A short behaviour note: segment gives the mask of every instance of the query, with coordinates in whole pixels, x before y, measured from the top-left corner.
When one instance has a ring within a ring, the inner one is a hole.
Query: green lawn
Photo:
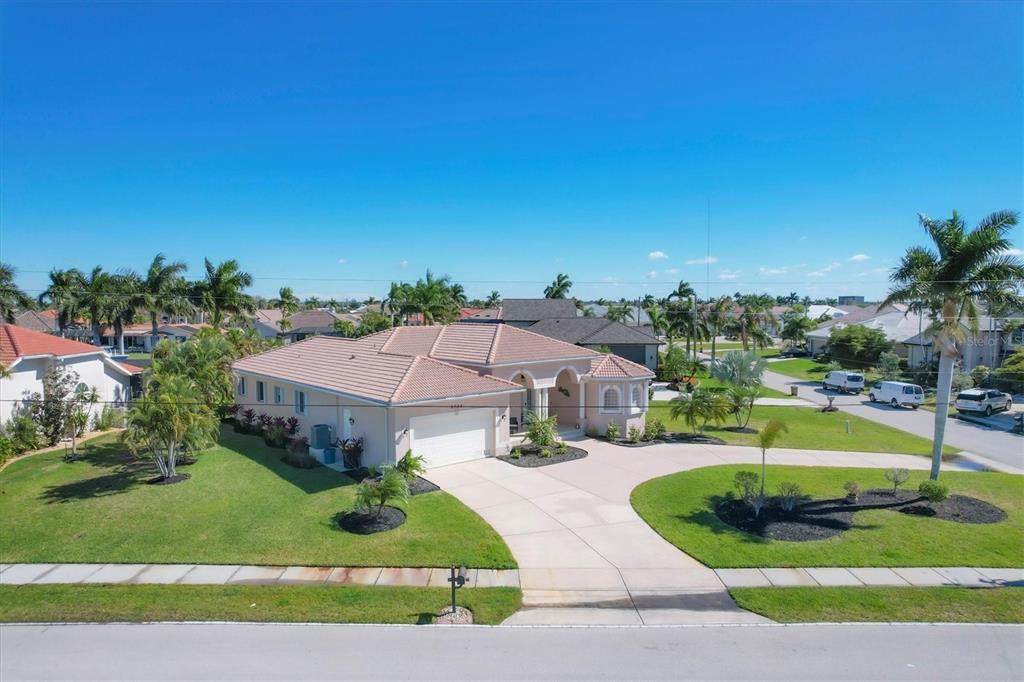
[[[473,567],[507,568],[516,566],[511,553],[496,532],[476,514],[450,495],[439,491],[413,497],[406,506],[408,521],[396,530],[361,537],[337,529],[331,520],[338,513],[352,508],[355,480],[327,468],[299,470],[279,461],[284,451],[266,447],[260,439],[224,430],[220,446],[201,453],[196,464],[182,468],[192,479],[166,487],[145,484],[157,472],[148,459],[134,459],[117,444],[116,436],[105,436],[88,443],[84,461],[63,463],[63,451],[33,456],[13,463],[0,474],[0,562],[99,562],[442,567],[454,562]]]
[[[96,585],[28,585],[24,586],[0,586],[0,622],[95,622],[196,621],[358,623],[428,623],[451,599],[447,588],[345,586]],[[458,603],[473,611],[476,624],[499,624],[520,607],[521,593],[517,588],[466,588],[458,591]]]
[[[729,591],[740,606],[778,622],[788,623],[809,622],[955,622],[978,623],[1024,623],[1024,589],[1014,587],[998,588],[926,587],[773,587],[769,588],[734,588]]]
[[[780,436],[776,447],[787,448],[899,453],[931,456],[931,441],[882,424],[842,412],[824,413],[812,407],[756,406],[749,427],[759,429],[771,419],[779,419],[787,424],[789,431]],[[705,433],[721,438],[730,444],[756,446],[756,434],[731,431],[723,427],[735,427],[735,420],[731,418],[721,428],[710,424]],[[684,432],[690,430],[683,421],[670,418],[670,401],[651,401],[649,409],[653,416],[662,419],[669,431]],[[946,446],[943,451],[950,456],[956,453],[957,449]],[[846,421],[850,421],[850,433],[846,432]]]
[[[128,360],[147,360],[152,358],[152,353],[148,352],[132,352],[128,353]]]
[[[733,492],[733,476],[740,470],[758,471],[759,465],[728,465],[687,471],[647,481],[633,490],[631,501],[638,514],[666,540],[711,567],[890,566],[955,566],[1020,567],[1024,550],[1024,477],[999,473],[942,473],[942,480],[950,486],[951,492],[974,496],[1002,507],[1009,517],[999,524],[964,524],[884,510],[857,511],[852,529],[828,540],[801,542],[766,540],[731,527],[718,519],[713,510],[716,501]],[[773,493],[780,482],[796,482],[806,494],[815,498],[842,498],[844,481],[857,481],[863,489],[887,487],[883,469],[825,468],[795,466],[768,466],[767,489]],[[928,472],[913,472],[905,487],[913,490]]]
[[[698,377],[699,383],[699,387],[704,388],[708,388],[712,390],[724,390],[728,388],[728,384],[713,377],[705,376]],[[783,398],[793,398],[788,394],[762,385],[759,392],[760,397]]]
[[[769,371],[806,381],[819,382],[823,380],[827,363],[818,361],[812,358],[793,358],[770,363],[768,367]],[[852,369],[848,371],[860,373],[865,377],[865,387],[869,386],[880,378],[869,369]]]

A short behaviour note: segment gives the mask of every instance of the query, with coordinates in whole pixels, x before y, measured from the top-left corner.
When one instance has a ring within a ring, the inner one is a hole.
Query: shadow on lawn
[[[118,443],[100,444],[81,448],[80,460],[63,464],[63,466],[74,467],[89,466],[106,470],[103,474],[49,487],[41,493],[40,498],[49,504],[97,498],[126,492],[152,478],[156,470],[151,462],[142,458],[135,458]]]
[[[302,469],[291,466],[280,460],[285,454],[284,448],[272,448],[266,445],[260,437],[236,433],[229,428],[222,428],[220,438],[220,445],[241,455],[253,462],[262,466],[289,483],[309,494],[313,494],[354,485],[358,482],[347,476],[328,467],[317,467],[309,469]]]

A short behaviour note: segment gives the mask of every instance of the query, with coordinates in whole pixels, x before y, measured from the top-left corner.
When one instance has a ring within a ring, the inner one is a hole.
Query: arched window
[[[603,412],[618,412],[620,408],[620,393],[618,387],[610,386],[604,389],[602,393],[602,399],[601,404]]]

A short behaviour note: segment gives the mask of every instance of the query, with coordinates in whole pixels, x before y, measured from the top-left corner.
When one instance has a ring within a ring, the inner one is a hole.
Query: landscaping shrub
[[[631,443],[638,444],[641,440],[643,435],[639,428],[635,426],[631,426],[628,431],[628,437]]]
[[[757,495],[760,482],[760,478],[755,472],[747,471],[738,471],[734,477],[734,484],[742,500],[748,503]]]
[[[891,351],[887,351],[880,354],[878,361],[877,371],[882,380],[898,380],[901,375],[901,362],[899,356],[895,353]]]
[[[36,422],[26,413],[20,412],[15,414],[3,429],[3,433],[11,442],[15,454],[19,454],[40,448],[43,444]]]
[[[948,498],[949,493],[949,489],[947,485],[941,482],[934,480],[925,480],[919,485],[918,490],[919,494],[926,499],[932,504],[937,504],[942,502]]]
[[[851,501],[855,501],[859,498],[860,488],[859,484],[854,481],[847,481],[843,486],[844,490]]]
[[[410,448],[397,463],[395,468],[405,477],[407,481],[411,481],[425,472],[425,461],[423,457],[414,455]]]
[[[620,430],[617,422],[612,421],[607,424],[606,430],[605,437],[610,440],[616,440],[620,435]]]
[[[261,431],[265,431],[269,427],[272,422],[272,418],[268,415],[264,413],[262,413],[257,416],[256,420],[258,424]]]
[[[779,495],[781,508],[787,513],[792,511],[803,494],[801,488],[798,484],[791,482],[782,482],[778,484],[777,490]]]
[[[286,436],[284,427],[276,424],[273,424],[267,428],[264,434],[264,441],[268,446],[282,448],[286,446]]]
[[[556,453],[560,455],[567,454],[568,450],[568,444],[564,441],[558,441],[555,446]]]
[[[990,368],[984,365],[980,364],[973,369],[971,371],[970,375],[975,385],[980,386],[988,380],[992,372]]]
[[[843,369],[842,365],[838,362],[833,360],[825,364],[822,371],[826,374],[833,371],[838,371]]]
[[[553,445],[556,439],[557,433],[557,417],[554,415],[544,418],[539,417],[536,413],[528,412],[525,419],[526,435],[526,439],[533,444],[541,447]]]
[[[552,455],[552,448],[548,447],[542,447],[539,451],[539,456],[542,458],[550,458]]]
[[[893,467],[885,471],[885,477],[889,482],[893,484],[893,495],[895,495],[898,488],[909,479],[910,473],[906,468]]]
[[[114,428],[123,428],[125,418],[124,411],[113,407],[109,405],[105,405],[100,412],[93,417],[93,430],[104,431]]]
[[[510,453],[510,457],[514,459],[519,459],[522,455],[522,449],[517,446],[511,449]]]
[[[0,467],[9,460],[9,459],[15,455],[15,450],[13,440],[9,437],[5,435],[0,435]]]
[[[381,475],[377,478],[367,478],[359,483],[355,492],[355,510],[364,509],[368,513],[373,512],[375,517],[379,517],[385,505],[392,501],[406,501],[409,496],[409,487],[405,476],[394,467],[383,467]]]
[[[880,330],[860,325],[850,325],[846,326],[834,326],[830,332],[828,344],[830,353],[834,357],[842,359],[848,366],[861,367],[868,367],[878,362],[882,354],[891,350],[893,345]]]
[[[955,393],[973,388],[975,384],[973,378],[968,374],[964,372],[958,367],[954,373],[952,379],[952,392]]]
[[[241,414],[242,424],[246,431],[251,433],[255,429],[256,417],[256,412],[250,408],[249,409],[243,410]]]
[[[291,440],[288,446],[290,452],[308,453],[309,442],[307,437],[303,436],[292,440]]]
[[[288,418],[285,422],[285,426],[286,432],[290,435],[294,435],[297,431],[300,424],[299,420],[294,416]]]
[[[340,446],[343,453],[343,462],[345,467],[349,469],[358,469],[361,463],[361,456],[364,449],[364,439],[361,437],[347,439],[342,441]]]

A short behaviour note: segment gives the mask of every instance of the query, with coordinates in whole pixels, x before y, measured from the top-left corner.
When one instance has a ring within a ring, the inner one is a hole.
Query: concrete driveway
[[[719,464],[760,462],[760,451],[747,447],[662,444],[639,448],[624,448],[588,438],[574,443],[590,452],[588,458],[534,469],[522,468],[491,458],[431,469],[426,476],[477,512],[502,535],[519,564],[525,607],[507,622],[519,624],[669,624],[766,622],[763,618],[738,608],[715,572],[667,542],[640,519],[629,503],[630,492],[639,484],[656,477],[688,469]],[[928,459],[913,456],[780,449],[769,454],[771,462],[806,465],[927,468]]]

